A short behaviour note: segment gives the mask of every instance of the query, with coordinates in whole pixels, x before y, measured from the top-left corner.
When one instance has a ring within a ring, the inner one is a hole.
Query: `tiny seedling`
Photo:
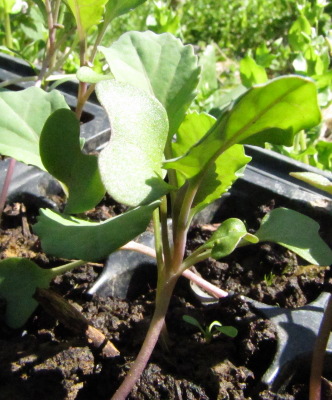
[[[219,332],[224,334],[232,338],[236,337],[238,333],[238,331],[235,327],[231,326],[224,326],[218,321],[214,321],[210,324],[204,329],[197,319],[191,316],[187,315],[183,315],[183,320],[188,323],[196,327],[200,330],[203,335],[206,342],[206,343],[210,343],[213,337],[214,333]]]

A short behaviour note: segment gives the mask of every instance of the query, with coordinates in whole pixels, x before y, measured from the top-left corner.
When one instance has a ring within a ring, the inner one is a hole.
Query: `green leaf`
[[[216,66],[217,61],[215,51],[215,47],[212,45],[208,45],[200,56],[199,59],[199,64],[201,68],[201,74],[199,82],[197,89],[201,94],[203,98],[208,98],[212,93],[218,89],[218,78]]]
[[[111,74],[106,74],[108,75],[98,73],[88,67],[84,66],[80,68],[79,69],[76,74],[77,79],[83,82],[92,83],[97,83],[104,80],[110,79],[114,79],[114,76]]]
[[[234,218],[229,218],[221,224],[217,230],[205,244],[200,248],[205,249],[212,249],[211,257],[215,259],[219,259],[224,257],[232,253],[236,248],[239,244],[241,240],[245,240],[251,243],[257,243],[258,241],[257,237],[248,233],[244,224],[241,220]]]
[[[238,331],[235,327],[231,326],[215,326],[215,329],[220,332],[232,338],[236,337],[238,333]]]
[[[83,31],[85,35],[92,26],[97,25],[101,22],[104,13],[105,5],[108,0],[66,0],[74,16],[79,30]]]
[[[216,120],[213,116],[205,113],[199,113],[195,111],[193,112],[189,112],[185,117],[178,130],[176,137],[176,142],[172,142],[172,149],[174,157],[179,157],[183,155],[190,150],[190,148],[200,140],[209,130],[214,124]],[[178,182],[179,186],[183,185],[185,181],[185,177],[178,173]]]
[[[64,184],[67,189],[69,195],[65,209],[65,213],[80,213],[88,210],[94,207],[103,197],[105,193],[105,189],[102,183],[98,167],[98,160],[96,156],[83,154],[81,151],[80,136],[80,125],[75,115],[71,110],[61,109],[54,112],[47,120],[42,131],[40,139],[40,154],[44,165],[48,172]]]
[[[193,205],[193,214],[195,214],[212,202],[217,199],[231,187],[231,186],[243,173],[245,165],[252,159],[245,155],[243,145],[234,145],[222,154],[209,168],[205,175],[204,180],[195,197]],[[175,157],[180,156],[185,153],[197,142],[201,139],[208,130],[212,127],[215,122],[215,118],[207,114],[203,113],[192,112],[187,114],[178,131],[176,142],[172,143],[173,153]],[[180,187],[185,183],[185,178],[180,174],[178,174],[178,183]]]
[[[5,320],[8,326],[12,328],[19,328],[24,324],[36,308],[38,304],[32,297],[37,287],[43,288],[47,288],[51,280],[54,276],[50,270],[43,269],[30,260],[22,258],[8,258],[0,261],[0,296],[6,300],[6,309]]]
[[[293,210],[284,208],[279,208],[272,211],[263,218],[261,226],[255,234],[261,241],[268,241],[275,242],[291,250],[310,263],[323,266],[332,264],[332,251],[327,244],[323,241],[319,235],[319,224],[310,218]]]
[[[182,318],[184,321],[196,327],[205,335],[205,332],[201,325],[197,320],[197,319],[188,315],[183,315]]]
[[[150,221],[153,210],[159,205],[159,200],[147,206],[142,206],[126,212],[121,215],[100,223],[91,222],[68,216],[63,216],[48,209],[41,209],[38,221],[33,227],[33,230],[40,238],[43,250],[48,254],[69,259],[79,259],[91,261],[96,261],[105,258],[111,253],[128,242],[133,239],[145,230]]]
[[[69,108],[63,96],[57,91],[52,91],[48,93],[39,88],[33,87],[20,91],[6,91],[0,92],[0,153],[13,158],[24,163],[33,165],[45,170],[39,152],[39,141],[41,132],[47,118],[56,110],[62,108]]]
[[[247,54],[240,62],[240,72],[241,80],[244,86],[250,87],[256,84],[261,84],[267,82],[268,78],[264,67],[258,65],[254,59]]]
[[[251,157],[245,155],[244,145],[234,145],[226,150],[207,170],[201,185],[200,185],[194,200],[192,213],[196,214],[208,205],[219,198],[228,191],[236,180],[244,174],[245,166],[250,162]]]
[[[97,83],[96,92],[99,100],[107,112],[112,128],[112,133],[110,141],[106,148],[99,155],[99,166],[103,182],[110,195],[119,202],[131,206],[147,204],[161,197],[170,190],[170,186],[163,180],[164,174],[161,167],[163,158],[163,154],[168,132],[168,122],[165,110],[155,97],[151,96],[142,90],[128,84],[111,80]]]
[[[147,0],[109,0],[106,5],[105,18],[106,20],[110,21],[117,17],[129,12],[145,2]]]
[[[317,188],[332,194],[332,182],[328,179],[321,175],[315,173],[307,172],[294,172],[290,173],[291,176],[310,184],[311,185]]]
[[[296,76],[288,76],[275,79],[263,85],[253,87],[238,99],[231,108],[220,117],[215,124],[203,138],[189,150],[187,154],[178,159],[167,161],[163,164],[167,168],[172,168],[178,170],[188,178],[194,177],[205,168],[207,164],[234,144],[248,144],[263,145],[266,141],[275,144],[291,145],[295,134],[302,129],[306,129],[317,125],[320,120],[320,113],[317,101],[317,94],[315,85],[311,80]]]
[[[311,27],[310,23],[307,18],[303,15],[302,15],[294,22],[289,31],[288,39],[291,46],[293,50],[300,51],[304,51],[306,45],[310,42],[310,38],[311,32]]]
[[[193,47],[189,45],[184,46],[180,40],[168,33],[158,35],[152,32],[128,32],[123,35],[108,48],[98,47],[104,55],[116,80],[129,83],[155,96],[166,109],[169,120],[169,141],[184,118],[185,113],[195,96],[195,92],[199,79],[200,70],[197,64],[197,58],[194,54]]]

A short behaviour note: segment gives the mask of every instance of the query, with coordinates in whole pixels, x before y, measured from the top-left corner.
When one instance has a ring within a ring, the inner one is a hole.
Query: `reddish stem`
[[[14,170],[15,164],[16,164],[16,160],[12,158],[11,158],[9,162],[9,164],[4,183],[1,191],[0,200],[0,220],[2,215],[5,204],[7,198],[9,186],[11,181]]]
[[[330,333],[332,326],[332,295],[330,295],[327,303],[323,317],[318,334],[316,340],[312,358],[311,369],[310,381],[309,400],[321,400],[321,378],[323,371],[324,358],[327,345]]]
[[[139,379],[147,364],[153,350],[157,342],[165,321],[165,317],[173,290],[178,278],[179,277],[174,275],[159,289],[157,289],[157,296],[154,314],[143,344],[139,353],[124,380],[113,396],[111,400],[125,400]]]

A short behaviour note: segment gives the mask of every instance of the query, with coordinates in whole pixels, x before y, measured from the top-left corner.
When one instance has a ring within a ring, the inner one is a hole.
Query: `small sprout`
[[[272,286],[274,283],[274,279],[275,281],[276,276],[271,270],[270,272],[264,275],[264,280],[267,286]]]
[[[208,326],[204,329],[200,323],[195,318],[188,315],[183,315],[183,320],[188,323],[196,327],[200,330],[204,337],[206,342],[210,343],[213,337],[213,334],[217,331],[222,333],[228,336],[233,338],[237,336],[238,332],[238,331],[235,327],[231,326],[222,326],[222,324],[218,321],[214,321]]]

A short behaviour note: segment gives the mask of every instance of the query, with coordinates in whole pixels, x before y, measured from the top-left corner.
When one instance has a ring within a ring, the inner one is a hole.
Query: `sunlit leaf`
[[[200,248],[205,249],[212,249],[211,257],[218,259],[222,258],[232,253],[239,244],[242,239],[251,243],[257,243],[258,241],[257,237],[247,232],[246,228],[244,224],[241,220],[234,218],[229,218],[221,224],[217,230],[205,244]]]
[[[332,264],[332,251],[326,243],[322,239],[319,234],[319,224],[315,221],[307,216],[290,209],[282,208],[277,208],[265,216],[262,221],[261,226],[255,234],[261,241],[268,241],[275,242],[291,250],[300,256],[305,260],[313,264],[324,266]]]
[[[265,68],[257,64],[255,60],[251,57],[247,55],[240,61],[240,72],[241,80],[244,86],[249,87],[254,86],[252,85],[260,84],[264,83],[268,81],[267,72],[266,74]]]
[[[195,214],[212,202],[217,199],[230,188],[237,178],[243,174],[245,165],[252,159],[245,155],[243,145],[234,145],[226,151],[211,165],[206,173],[193,202],[193,214]],[[176,138],[176,142],[172,143],[174,157],[177,157],[185,153],[197,142],[201,139],[208,130],[212,127],[215,122],[215,118],[205,113],[198,114],[197,111],[186,115],[185,119],[180,126]],[[180,187],[184,183],[185,179],[179,172],[178,177],[178,183]]]
[[[158,100],[144,91],[128,84],[111,80],[98,83],[96,89],[97,97],[107,112],[112,128],[112,133],[110,141],[106,148],[101,153],[99,159],[99,166],[103,182],[109,194],[119,202],[131,206],[147,204],[159,198],[170,190],[170,186],[163,180],[164,174],[161,167],[163,158],[163,154],[168,132],[168,122],[165,110]]]
[[[105,5],[108,0],[67,0],[67,2],[73,14],[74,14],[78,29],[82,29],[85,35],[91,26],[98,25],[101,21],[104,13]]]
[[[311,185],[317,188],[332,194],[332,182],[328,179],[321,175],[315,173],[309,172],[291,172],[290,175]]]
[[[39,152],[39,140],[42,129],[47,118],[56,110],[62,108],[69,108],[63,96],[57,91],[52,91],[48,93],[39,88],[33,87],[20,91],[6,91],[0,92],[0,154],[12,157],[19,161],[44,169]]]
[[[193,47],[189,45],[184,46],[181,41],[170,34],[166,33],[159,35],[149,31],[145,32],[128,32],[121,36],[119,40],[113,43],[109,48],[99,47],[106,59],[115,78],[120,81],[129,83],[155,96],[166,109],[169,120],[170,139],[184,118],[185,113],[195,96],[195,90],[199,80],[199,68],[197,64],[197,58],[194,54]]]
[[[111,74],[107,74],[107,75],[95,72],[95,71],[90,68],[86,66],[80,67],[76,74],[77,79],[83,82],[92,83],[97,83],[104,80],[110,79],[114,79],[113,75]]]
[[[43,250],[48,254],[69,259],[81,259],[91,261],[96,261],[105,258],[111,253],[128,242],[133,239],[145,230],[151,219],[153,210],[159,205],[158,201],[146,206],[142,206],[126,212],[101,223],[91,222],[68,216],[58,214],[48,209],[42,209],[38,218],[38,222],[33,226],[33,230],[40,238]]]
[[[266,142],[276,144],[291,145],[295,134],[300,130],[316,126],[320,120],[320,113],[317,102],[317,94],[315,85],[311,80],[296,76],[288,76],[275,79],[263,85],[253,87],[238,99],[230,109],[221,116],[207,134],[202,138],[200,142],[193,146],[186,155],[178,159],[165,162],[165,167],[178,170],[188,178],[195,176],[214,158],[236,143],[262,145]]]
[[[147,0],[109,0],[106,5],[105,9],[105,20],[110,21],[117,17],[129,12],[145,2]]]
[[[88,210],[94,207],[103,197],[105,193],[105,189],[102,183],[98,167],[98,160],[96,156],[83,154],[81,151],[80,138],[80,125],[75,115],[71,110],[61,109],[53,113],[47,120],[44,126],[40,139],[40,152],[43,163],[48,172],[64,184],[68,190],[68,198],[65,210],[66,213],[80,213]]]

